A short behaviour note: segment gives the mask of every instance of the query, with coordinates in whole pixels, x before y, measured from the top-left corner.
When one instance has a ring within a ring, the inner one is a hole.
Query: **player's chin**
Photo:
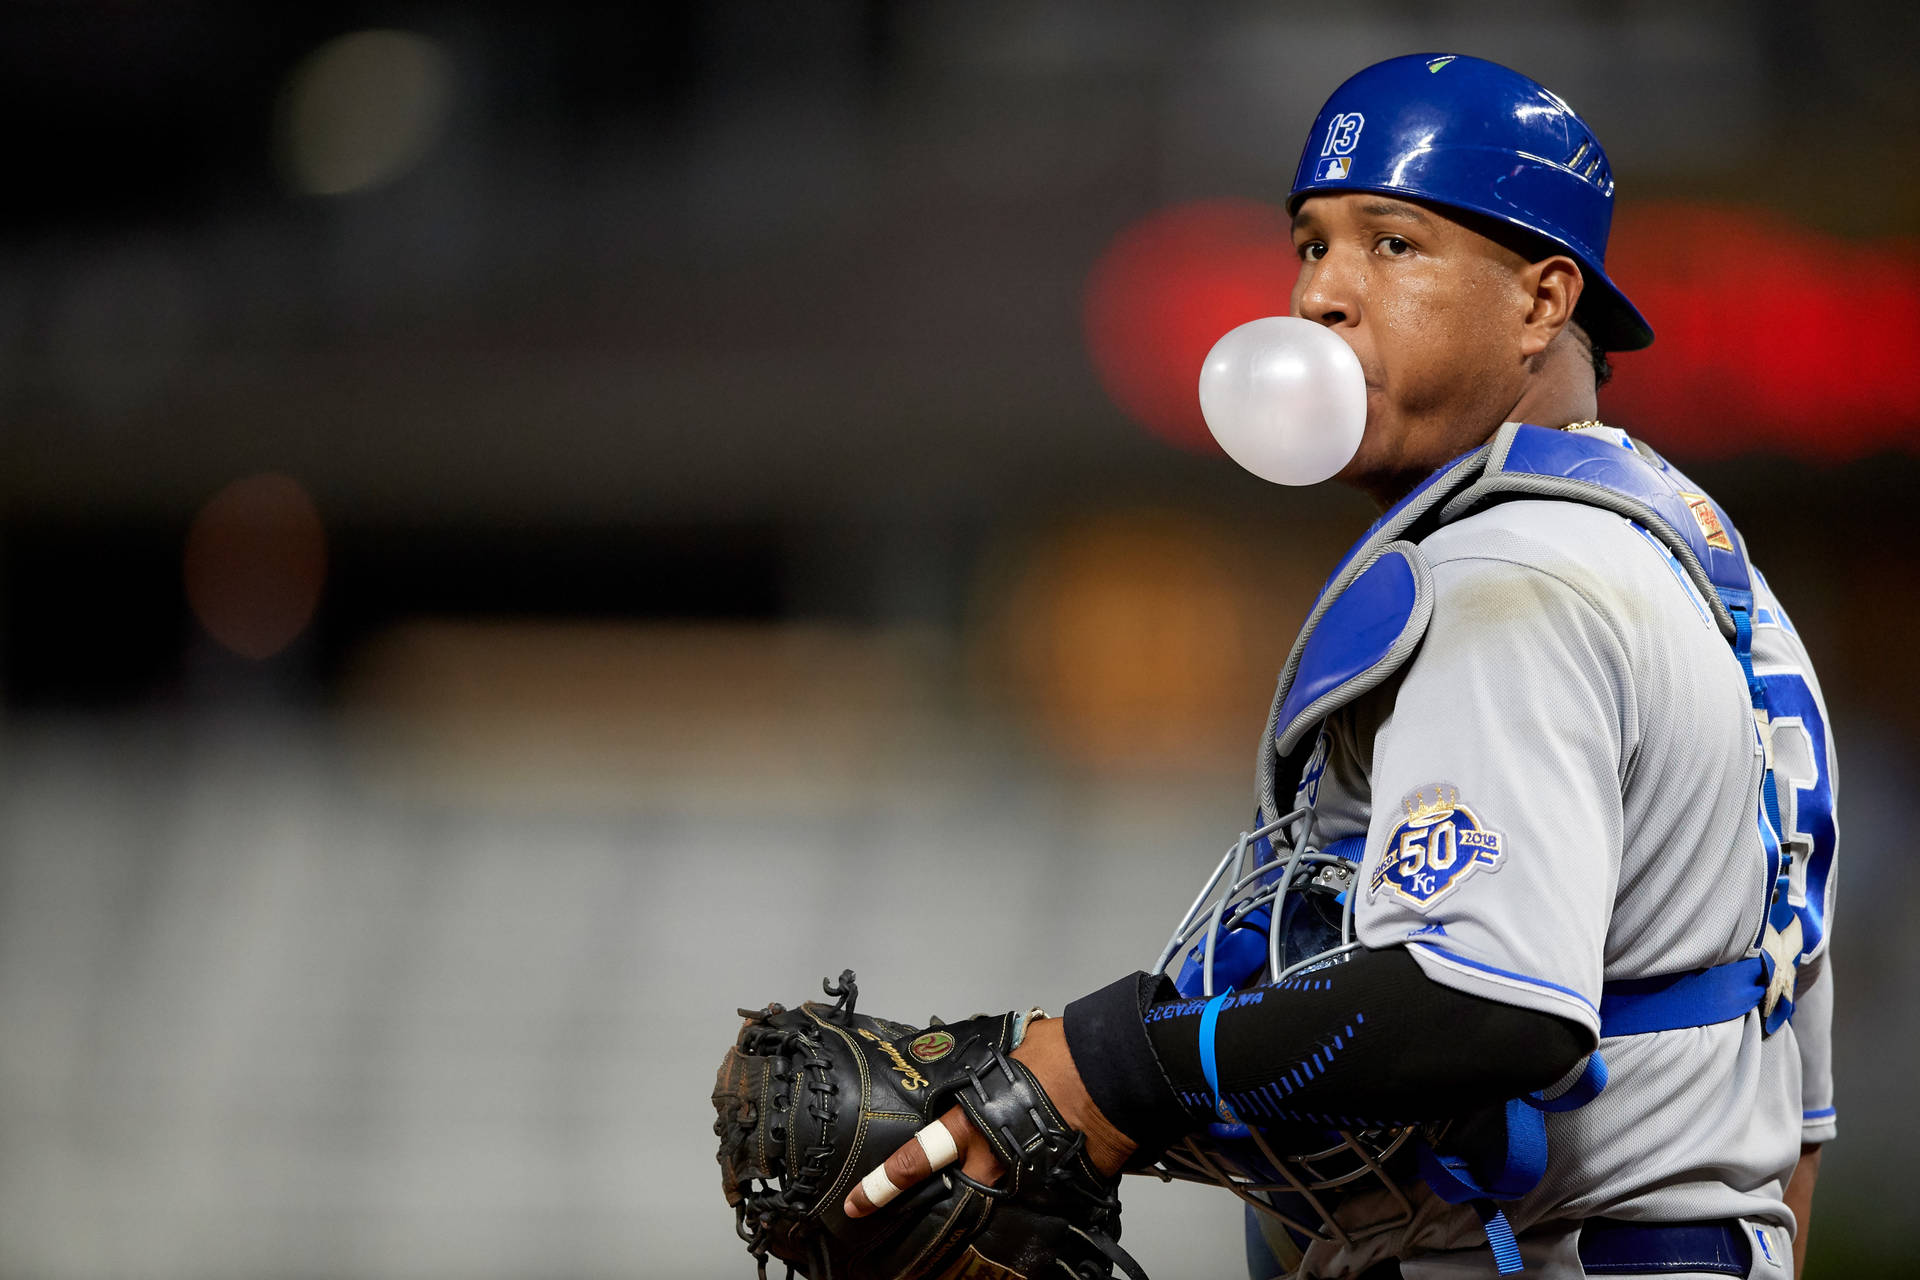
[[[1399,421],[1375,412],[1377,405],[1370,405],[1369,417],[1360,446],[1353,458],[1332,478],[1337,482],[1366,494],[1384,509],[1402,496],[1431,469],[1409,468],[1398,434]]]
[[[1377,492],[1389,469],[1382,466],[1380,459],[1370,456],[1364,439],[1361,448],[1355,455],[1332,479],[1336,482],[1372,495]]]

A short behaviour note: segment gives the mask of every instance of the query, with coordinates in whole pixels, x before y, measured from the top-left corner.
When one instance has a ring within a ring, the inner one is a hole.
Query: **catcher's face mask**
[[[1171,972],[1183,996],[1200,998],[1272,983],[1344,962],[1362,947],[1354,932],[1354,893],[1364,841],[1356,839],[1322,849],[1313,840],[1311,808],[1302,807],[1239,837],[1216,867],[1160,954],[1154,970]],[[1169,1149],[1155,1174],[1226,1186],[1285,1231],[1283,1240],[1269,1229],[1269,1244],[1291,1242],[1296,1250],[1314,1242],[1348,1244],[1410,1223],[1414,1207],[1396,1177],[1410,1160],[1415,1127],[1325,1131],[1301,1126],[1259,1127],[1223,1122],[1210,1125],[1207,1133]],[[1370,1201],[1362,1228],[1341,1225],[1336,1210],[1363,1194]]]

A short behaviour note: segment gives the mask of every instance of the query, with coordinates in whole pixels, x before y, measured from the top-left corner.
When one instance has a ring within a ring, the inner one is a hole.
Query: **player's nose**
[[[1358,323],[1361,313],[1359,275],[1348,255],[1330,249],[1320,261],[1303,264],[1294,299],[1294,314],[1331,327]]]

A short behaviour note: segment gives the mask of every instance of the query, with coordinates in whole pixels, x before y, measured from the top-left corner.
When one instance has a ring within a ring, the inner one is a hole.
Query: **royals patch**
[[[1403,802],[1406,818],[1391,832],[1368,887],[1370,901],[1383,886],[1390,886],[1397,895],[1423,909],[1449,892],[1478,867],[1496,871],[1503,855],[1502,835],[1485,827],[1469,808],[1460,803],[1458,789],[1443,783],[1415,790]]]
[[[931,1063],[945,1057],[953,1049],[955,1042],[954,1037],[948,1032],[937,1030],[928,1032],[913,1040],[909,1046],[909,1051],[914,1058],[923,1063]]]

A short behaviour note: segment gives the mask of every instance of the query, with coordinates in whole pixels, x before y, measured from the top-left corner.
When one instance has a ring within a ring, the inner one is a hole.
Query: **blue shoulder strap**
[[[1454,501],[1442,519],[1457,518],[1457,510],[1481,505],[1495,493],[1568,499],[1612,509],[1650,528],[1667,543],[1710,598],[1731,595],[1752,607],[1752,573],[1724,510],[1657,455],[1631,443],[1617,444],[1605,437],[1521,424],[1501,430],[1481,481]],[[1731,620],[1722,619],[1722,629],[1731,641]]]

